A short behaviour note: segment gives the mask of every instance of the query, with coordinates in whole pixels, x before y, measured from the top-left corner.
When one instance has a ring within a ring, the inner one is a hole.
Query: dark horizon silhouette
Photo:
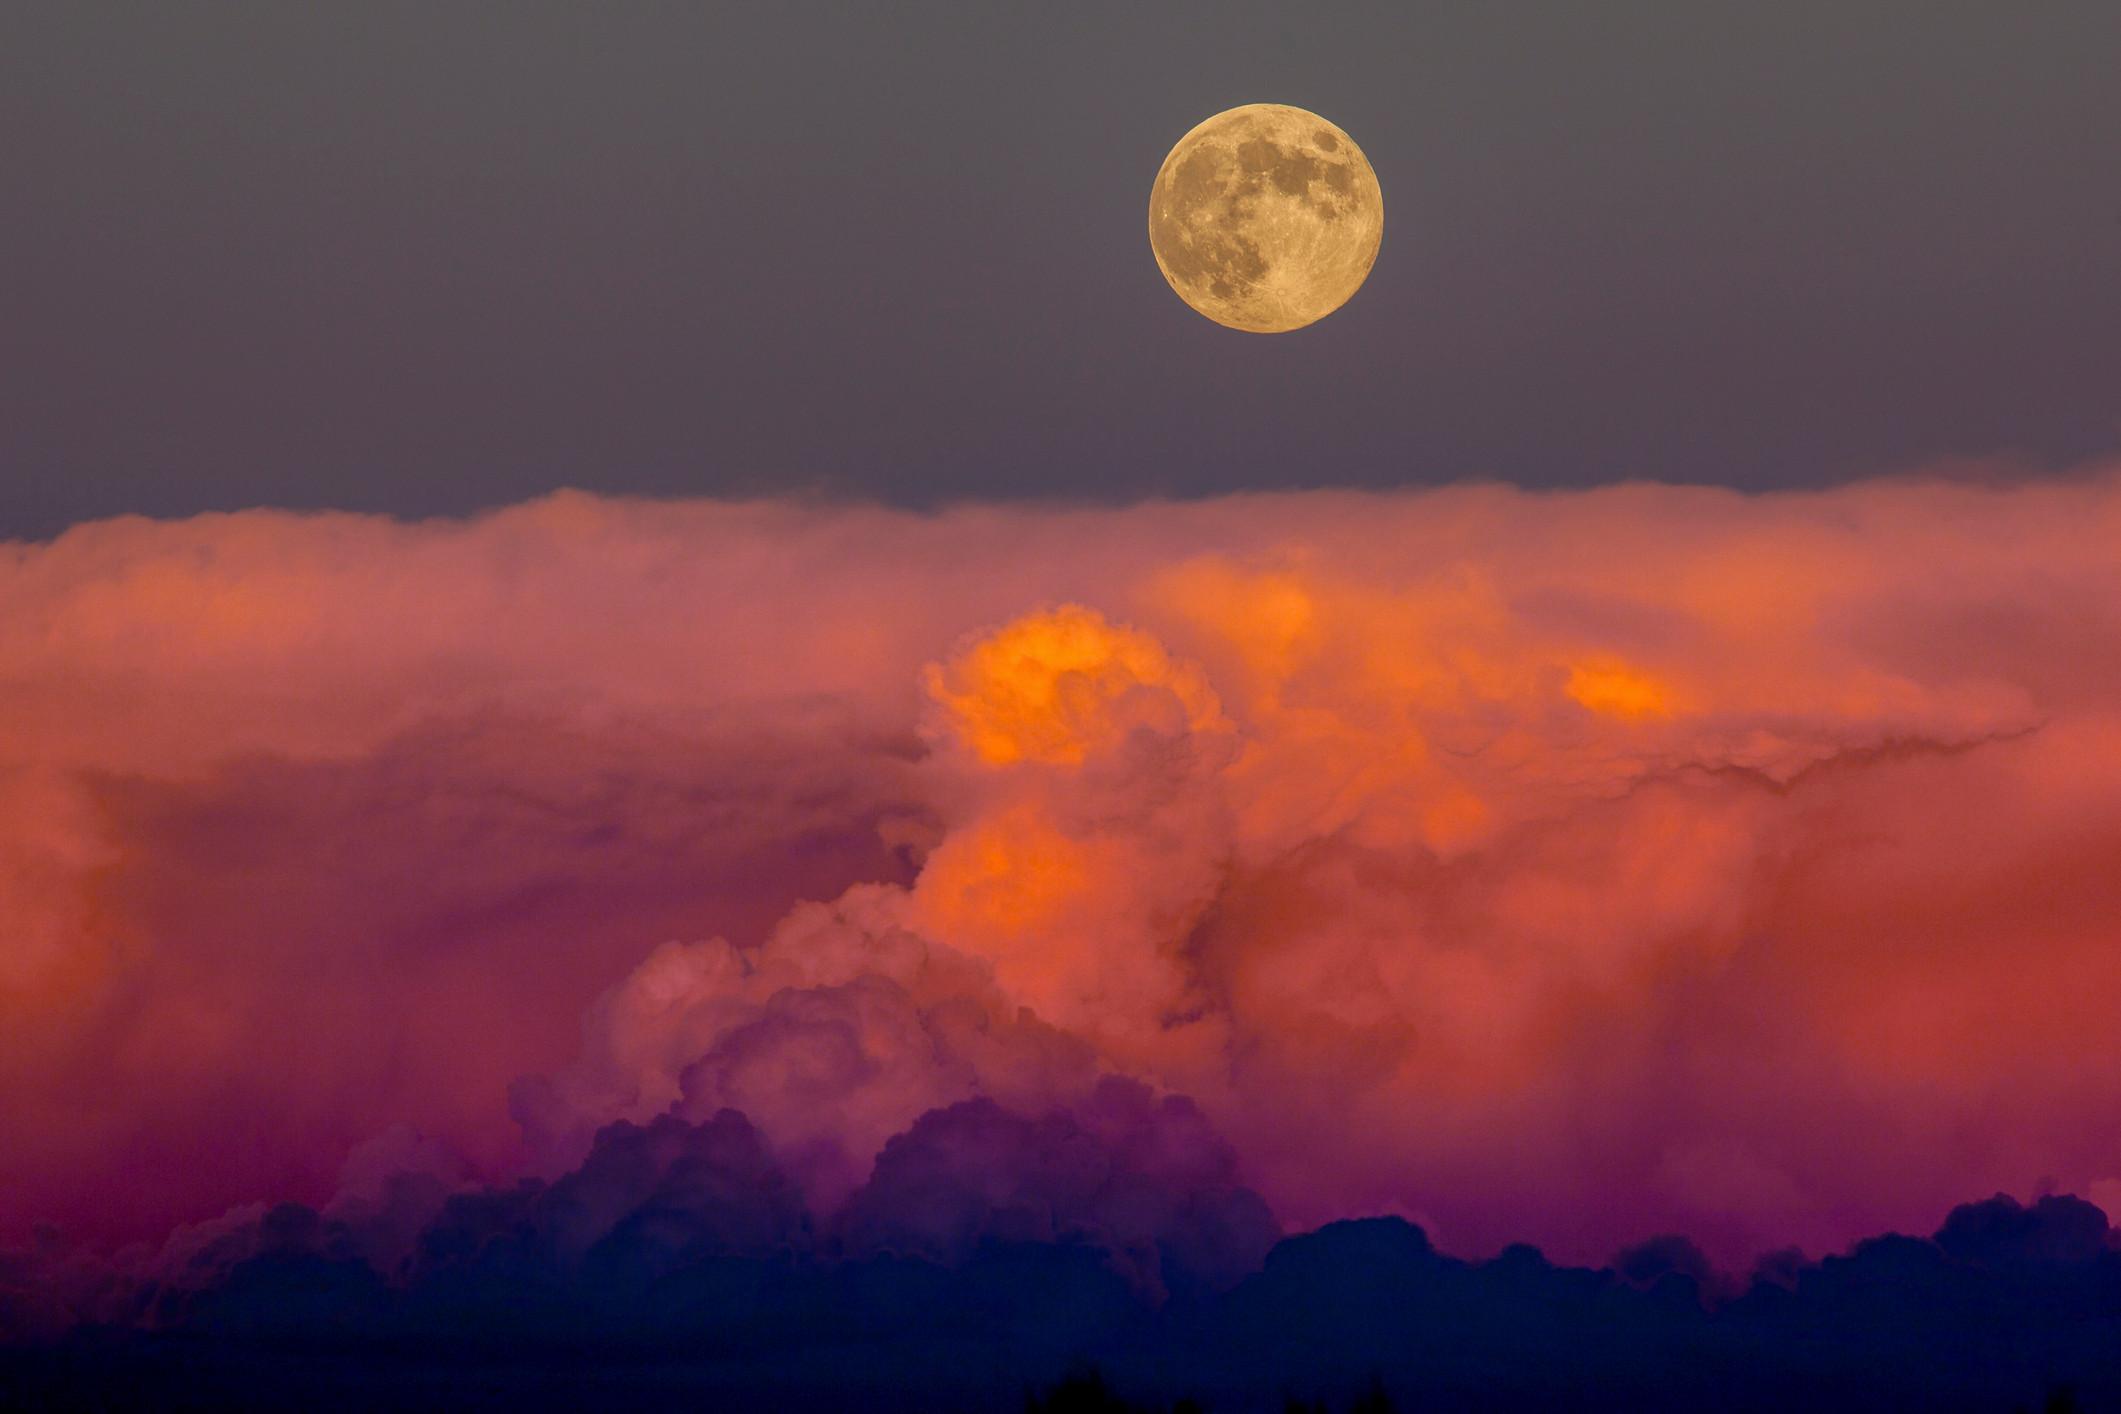
[[[575,1173],[441,1195],[405,1183],[383,1204],[330,1217],[294,1203],[236,1220],[147,1279],[52,1241],[0,1261],[0,1402],[126,1408],[625,1408],[1008,1409],[1027,1398],[1044,1413],[1192,1404],[1206,1410],[1317,1408],[1676,1410],[1864,1409],[2004,1410],[2055,1395],[2100,1410],[2121,1401],[2121,1236],[2092,1203],[2052,1194],[2025,1205],[2003,1194],[1954,1208],[1931,1237],[1884,1234],[1822,1259],[1771,1253],[1749,1274],[1720,1273],[1682,1236],[1647,1239],[1600,1268],[1558,1266],[1523,1244],[1480,1262],[1447,1257],[1402,1218],[1349,1219],[1273,1242],[1258,1201],[1242,1188],[1178,1186],[1109,1149],[1096,1186],[1071,1190],[952,1139],[994,1109],[980,1100],[929,1116],[831,1220],[813,1224],[741,1115],[609,1126]]]

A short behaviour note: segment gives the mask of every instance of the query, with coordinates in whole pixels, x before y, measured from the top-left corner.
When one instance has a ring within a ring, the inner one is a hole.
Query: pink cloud
[[[1906,479],[1777,497],[1648,485],[1536,496],[1493,486],[1393,495],[1315,493],[1099,510],[966,508],[926,516],[860,508],[549,499],[460,523],[254,513],[163,524],[123,519],[0,551],[0,1130],[0,1229],[52,1218],[95,1236],[146,1236],[248,1199],[326,1199],[350,1148],[402,1122],[445,1140],[479,1172],[573,1165],[601,1123],[740,1108],[819,1210],[852,1192],[884,1145],[927,1111],[986,1097],[1027,1113],[1084,1102],[1102,1073],[1190,1095],[1286,1224],[1380,1209],[1420,1214],[1447,1250],[1525,1239],[1578,1259],[1660,1230],[1691,1233],[1720,1261],[1925,1222],[1968,1193],[2111,1182],[2120,1167],[2121,1068],[2104,1039],[2121,1019],[2121,554],[2121,481],[2110,474],[2000,488]]]

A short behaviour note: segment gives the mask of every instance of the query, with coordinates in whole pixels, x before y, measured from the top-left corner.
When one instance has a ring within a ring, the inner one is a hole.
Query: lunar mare
[[[1185,134],[1166,157],[1154,182],[1149,209],[1149,239],[1156,261],[1173,290],[1198,313],[1229,327],[1259,333],[1285,332],[1313,323],[1343,305],[1364,282],[1377,256],[1383,229],[1382,191],[1368,160],[1344,131],[1316,114],[1288,105],[1252,104],[1217,113]]]

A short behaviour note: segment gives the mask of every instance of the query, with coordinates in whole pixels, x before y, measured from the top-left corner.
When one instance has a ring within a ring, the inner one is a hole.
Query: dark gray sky
[[[1999,452],[2051,466],[2121,447],[2121,3],[2041,3],[1178,5],[43,4],[14,0],[0,26],[0,535],[44,534],[87,516],[276,504],[448,513],[566,486],[655,493],[822,491],[918,503],[972,496],[1110,498],[1271,486],[1423,483],[1480,475],[1556,487],[1637,476],[1770,487]],[[1372,279],[1348,306],[1311,330],[1270,338],[1227,331],[1188,311],[1163,285],[1144,238],[1148,184],[1171,142],[1212,111],[1257,100],[1317,109],[1365,147],[1387,195],[1386,242]]]

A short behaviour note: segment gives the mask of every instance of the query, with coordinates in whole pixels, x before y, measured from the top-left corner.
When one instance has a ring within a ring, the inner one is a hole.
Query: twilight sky
[[[6,6],[0,24],[0,1357],[85,1327],[415,1337],[722,1331],[730,1299],[802,1369],[814,1338],[949,1372],[889,1323],[1032,1302],[988,1394],[1175,1308],[1217,1312],[1201,1351],[1316,1350],[1285,1317],[1327,1309],[1358,1371],[1432,1298],[1513,1352],[1547,1311],[1602,1360],[1615,1309],[1688,1331],[1708,1299],[1744,1359],[1841,1360],[1791,1320],[1994,1365],[1983,1400],[2074,1369],[2121,1399],[2121,980],[2121,6],[1307,6]],[[1386,193],[1383,254],[1347,307],[1293,335],[1237,335],[1174,299],[1147,248],[1145,199],[1160,158],[1201,117],[1252,100],[1315,107],[1363,145]],[[1997,1324],[2067,1310],[2055,1354]],[[1359,1299],[1365,1269],[1432,1293]]]
[[[85,517],[269,505],[428,514],[506,503],[558,487],[668,494],[825,490],[915,505],[970,496],[1119,499],[1276,486],[1430,484],[1481,475],[1555,487],[1637,476],[1774,488],[1972,456],[2067,466],[2121,443],[2113,380],[2121,342],[2121,10],[2100,0],[2038,4],[1261,6],[370,6],[9,4],[0,18],[0,536],[44,536]],[[1266,99],[1316,107],[1355,135],[1381,174],[1389,213],[1385,251],[1361,296],[1327,323],[1287,339],[1236,339],[1192,316],[1162,286],[1142,234],[1148,183],[1170,142],[1211,111]]]

